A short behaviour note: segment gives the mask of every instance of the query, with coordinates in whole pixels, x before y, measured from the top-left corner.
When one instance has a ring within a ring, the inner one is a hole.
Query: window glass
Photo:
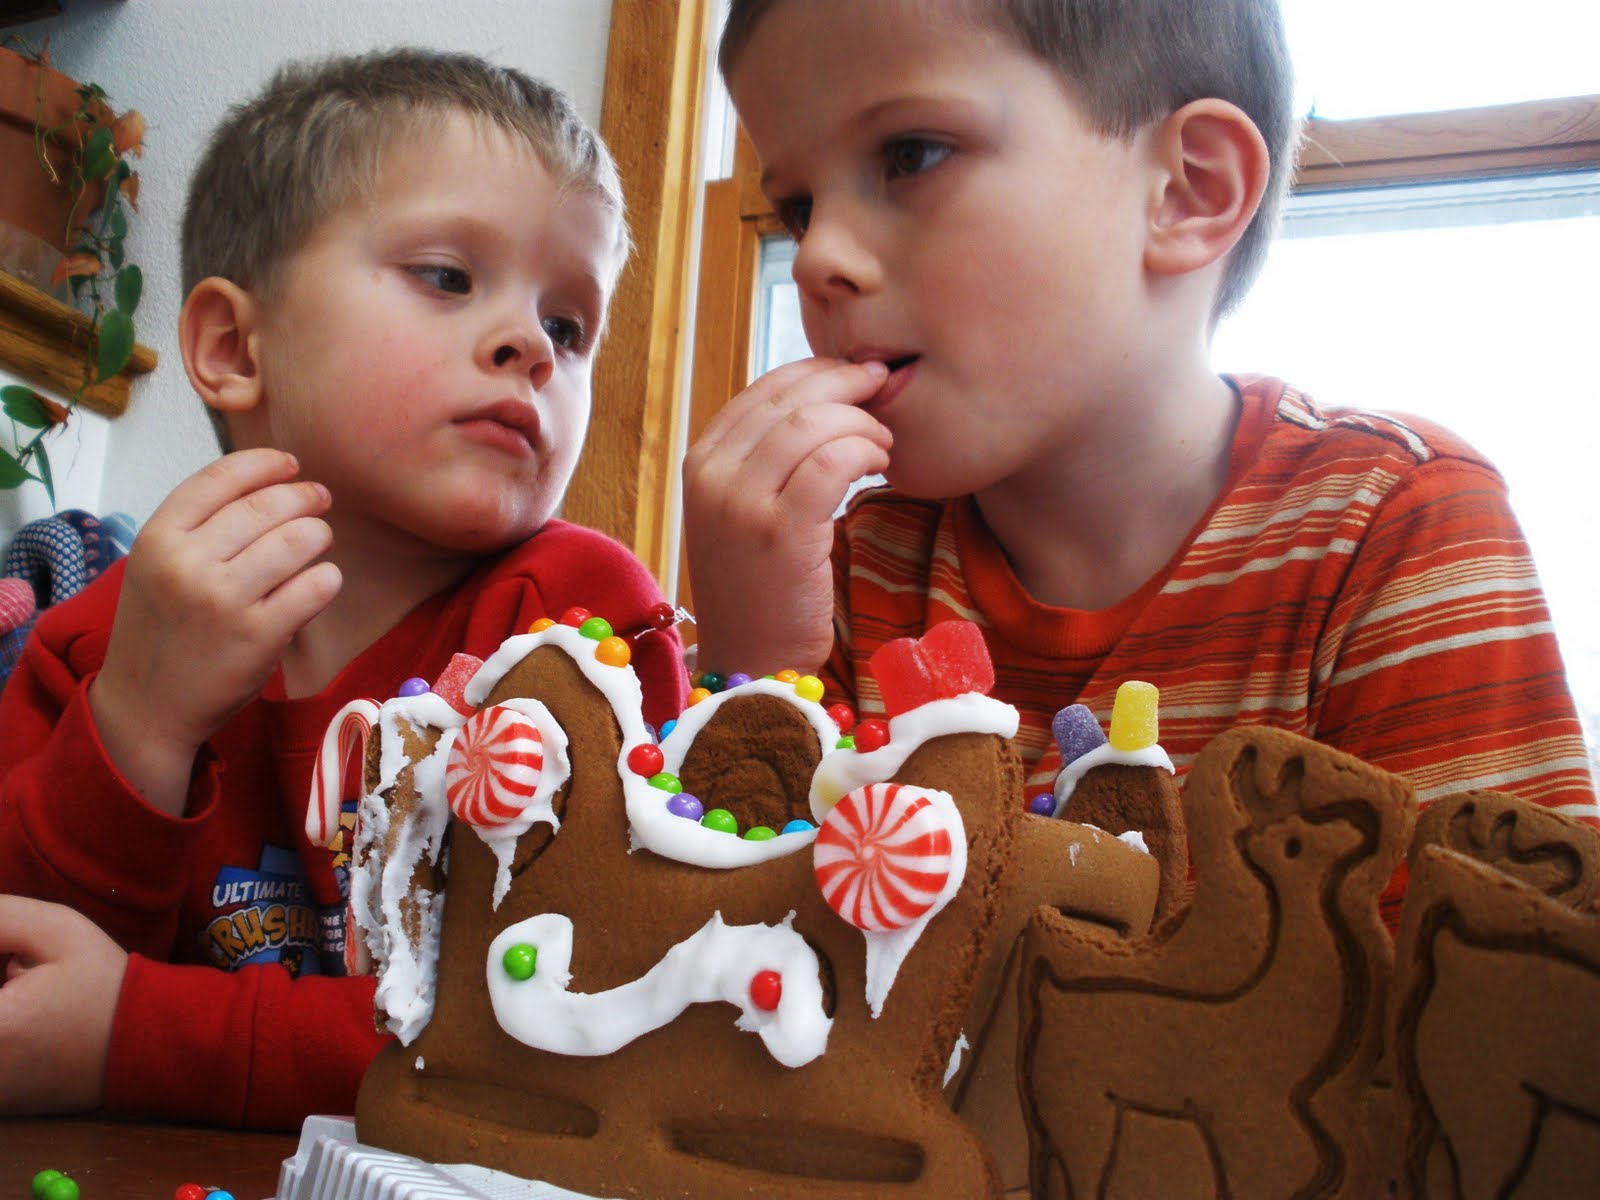
[[[1285,22],[1298,77],[1301,111],[1334,120],[1471,107],[1600,92],[1600,5],[1593,0],[1522,0],[1511,6],[1496,0],[1282,0]]]

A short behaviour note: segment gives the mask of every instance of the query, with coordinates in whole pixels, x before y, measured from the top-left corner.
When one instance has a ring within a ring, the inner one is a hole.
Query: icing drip
[[[736,1028],[758,1034],[774,1058],[783,1065],[798,1068],[823,1053],[833,1021],[823,1013],[819,965],[814,952],[790,926],[792,911],[781,925],[726,926],[717,912],[696,934],[672,947],[644,976],[605,992],[569,993],[573,925],[561,914],[539,914],[505,928],[490,945],[486,965],[488,989],[496,1018],[505,1033],[530,1046],[566,1055],[593,1056],[608,1054],[676,1018],[692,1003],[728,1002],[741,1008]],[[763,1011],[750,1000],[751,979],[759,972],[771,970],[781,975],[782,991],[775,1011]],[[523,943],[537,950],[536,969],[526,981],[515,981],[501,965],[506,950]]]

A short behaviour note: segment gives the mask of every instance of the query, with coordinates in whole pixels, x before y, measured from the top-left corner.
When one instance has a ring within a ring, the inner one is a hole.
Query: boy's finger
[[[883,472],[890,463],[887,449],[874,440],[858,437],[831,440],[800,462],[783,485],[784,510],[800,521],[831,521],[851,482],[864,476]]]
[[[299,574],[330,548],[333,538],[331,528],[318,517],[307,515],[290,519],[263,531],[237,552],[226,564],[229,592],[244,604],[257,603],[274,593]]]
[[[209,518],[197,532],[205,538],[209,546],[209,557],[218,562],[231,563],[270,536],[298,526],[307,519],[320,518],[331,506],[331,495],[324,485],[311,481],[294,481],[274,484],[238,497]],[[305,541],[303,528],[298,530],[297,541]],[[326,547],[325,541],[314,553],[321,553]]]
[[[862,404],[876,394],[887,369],[875,362],[856,364],[840,360],[810,359],[784,365],[757,380],[716,417],[701,437],[721,453],[737,456],[750,452],[774,425],[797,408],[828,403],[849,406]]]
[[[342,576],[337,566],[329,562],[320,562],[297,573],[285,581],[261,602],[264,618],[269,626],[283,633],[285,641],[326,608],[338,594],[342,586]]]
[[[170,523],[178,530],[189,531],[196,529],[229,503],[271,485],[294,479],[298,472],[298,464],[293,455],[271,448],[253,448],[228,454],[214,461],[179,484],[158,508],[147,525],[163,526]]]
[[[16,895],[0,895],[0,955],[13,955],[25,960],[38,959],[59,951],[73,925],[84,920],[76,911],[62,905]]]

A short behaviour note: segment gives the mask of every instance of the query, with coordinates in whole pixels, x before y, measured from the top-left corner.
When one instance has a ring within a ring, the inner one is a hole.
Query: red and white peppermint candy
[[[544,761],[542,734],[533,719],[504,705],[497,705],[474,714],[463,725],[452,743],[446,765],[445,778],[447,801],[455,817],[479,829],[493,829],[516,820],[530,804],[538,788]]]
[[[349,782],[346,771],[353,751],[360,747],[364,759],[366,743],[372,727],[379,720],[380,706],[372,699],[357,699],[346,704],[335,716],[325,732],[318,757],[314,764],[306,821],[307,836],[314,844],[327,845],[334,840],[340,830],[340,807]],[[358,775],[363,768],[358,765],[355,770]]]
[[[952,839],[941,813],[920,788],[894,783],[874,783],[854,790],[843,797],[822,822],[814,843],[814,871],[824,899],[841,918],[863,931],[886,932],[907,927],[934,907],[949,879],[952,868]]]

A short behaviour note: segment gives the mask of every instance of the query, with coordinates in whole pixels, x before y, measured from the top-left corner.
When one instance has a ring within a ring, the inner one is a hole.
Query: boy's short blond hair
[[[1265,260],[1294,167],[1301,127],[1295,108],[1293,73],[1278,0],[963,0],[968,15],[978,24],[994,28],[1052,68],[1064,80],[1094,126],[1107,136],[1129,137],[1193,101],[1214,97],[1235,104],[1257,125],[1272,155],[1270,181],[1257,213],[1231,255],[1213,312],[1218,317],[1242,300]],[[718,67],[726,78],[762,18],[779,0],[732,0],[718,55]]]
[[[449,114],[461,111],[524,141],[560,185],[591,189],[618,216],[618,270],[628,246],[623,195],[616,167],[606,147],[561,91],[512,68],[497,66],[473,55],[401,48],[367,54],[288,64],[253,99],[232,108],[213,133],[190,182],[182,230],[181,267],[185,294],[201,279],[218,275],[255,294],[270,296],[283,266],[320,222],[352,198],[374,188],[384,152],[398,137],[415,135]]]

